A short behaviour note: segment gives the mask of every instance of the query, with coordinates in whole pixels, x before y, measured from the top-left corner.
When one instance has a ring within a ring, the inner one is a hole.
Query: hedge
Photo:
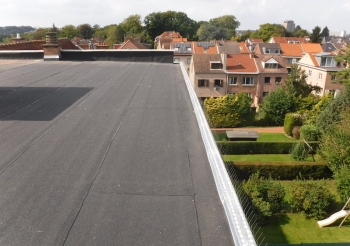
[[[230,155],[251,154],[289,154],[293,146],[297,142],[266,142],[244,141],[217,141],[217,145],[219,149],[223,155]],[[318,142],[309,142],[310,146],[315,150],[316,150],[318,146]]]
[[[307,179],[325,179],[332,178],[333,173],[331,171],[327,166],[326,163],[320,162],[256,162],[237,161],[233,162],[227,162],[226,164],[230,172],[235,172],[239,179],[248,179],[250,175],[259,171],[261,176],[266,178],[270,177],[274,179],[287,180],[293,180],[298,177],[301,177]]]
[[[292,113],[288,113],[285,115],[284,124],[284,129],[285,133],[289,136],[293,136],[292,131],[295,126],[300,126],[301,124],[300,115],[298,114]]]

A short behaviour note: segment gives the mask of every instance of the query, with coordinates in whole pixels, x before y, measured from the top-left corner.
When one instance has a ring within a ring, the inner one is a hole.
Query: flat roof
[[[6,245],[187,245],[214,245],[219,246],[234,245],[226,215],[220,200],[183,76],[178,65],[159,63],[43,61],[13,61],[0,62],[0,119],[0,143],[0,164],[1,244]]]

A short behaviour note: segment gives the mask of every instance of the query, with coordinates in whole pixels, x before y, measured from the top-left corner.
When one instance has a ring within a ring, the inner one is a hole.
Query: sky
[[[300,25],[304,29],[310,31],[316,26],[324,28],[326,25],[331,32],[337,32],[344,30],[350,33],[350,0],[335,0],[331,1],[325,0],[129,0],[125,1],[107,0],[100,1],[96,0],[0,0],[0,26],[18,26],[49,27],[54,23],[56,27],[62,27],[69,24],[76,25],[87,23],[91,25],[99,24],[101,27],[112,24],[118,24],[131,15],[137,14],[141,15],[142,19],[147,15],[153,12],[164,12],[169,10],[186,13],[188,17],[196,21],[206,21],[224,15],[234,15],[241,24],[238,30],[254,30],[258,29],[260,24],[269,23],[281,24],[286,20],[293,20],[296,25]]]

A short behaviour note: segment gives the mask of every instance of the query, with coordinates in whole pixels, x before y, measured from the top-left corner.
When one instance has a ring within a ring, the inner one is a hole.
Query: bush
[[[285,115],[284,124],[284,129],[285,133],[289,136],[294,136],[292,135],[292,131],[294,127],[295,126],[300,126],[301,124],[301,116],[299,114],[289,113]]]
[[[252,154],[290,154],[290,150],[292,149],[295,142],[266,142],[244,141],[216,141],[219,149],[223,155],[229,155]],[[318,145],[318,142],[308,142],[313,149],[317,149]]]
[[[350,197],[350,171],[349,167],[345,166],[344,166],[338,170],[334,173],[334,177],[337,189],[339,194],[340,194],[342,201],[346,202]]]
[[[307,141],[318,141],[319,135],[320,137],[320,132],[318,128],[314,125],[310,125],[312,124],[308,125],[304,125],[300,127],[300,136],[301,138],[306,140]]]
[[[332,195],[330,191],[327,187],[327,183],[322,180],[315,181],[313,180],[297,180],[293,182],[291,189],[291,196],[289,202],[293,211],[298,212],[304,212],[307,218],[311,218],[320,219],[324,217],[334,201],[334,197]]]
[[[287,180],[293,180],[299,177],[306,179],[315,179],[332,178],[333,173],[328,167],[326,163],[308,162],[254,162],[237,161],[233,162],[227,163],[228,169],[237,175],[240,180],[247,179],[254,173],[259,172],[261,177],[268,178],[270,177],[274,179]]]
[[[293,148],[292,148],[290,153],[291,157],[297,161],[302,162],[300,161],[305,161],[308,155],[308,151],[306,145],[303,141],[299,141],[293,145]]]
[[[299,139],[300,137],[300,127],[298,126],[294,126],[292,132],[293,138],[295,139]]]
[[[251,203],[254,213],[259,224],[266,224],[269,217],[275,214],[280,212],[283,208],[283,201],[285,194],[284,188],[280,183],[274,182],[271,178],[267,179],[259,175],[259,172],[251,175],[247,182],[243,182],[243,188],[245,192],[251,200]]]

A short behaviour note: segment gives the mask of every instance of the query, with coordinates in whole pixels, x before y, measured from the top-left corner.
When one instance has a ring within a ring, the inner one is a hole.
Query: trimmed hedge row
[[[326,163],[320,162],[256,162],[237,161],[233,162],[227,162],[226,164],[230,172],[234,171],[240,180],[248,179],[250,175],[259,171],[261,176],[266,178],[270,177],[274,179],[287,180],[293,180],[300,176],[306,179],[325,179],[332,178],[332,174],[331,170],[327,167]]]
[[[230,155],[251,154],[289,154],[293,146],[297,142],[265,142],[243,141],[217,141],[217,145],[219,149],[223,155]],[[310,146],[315,150],[316,150],[318,146],[318,142],[309,142]]]

